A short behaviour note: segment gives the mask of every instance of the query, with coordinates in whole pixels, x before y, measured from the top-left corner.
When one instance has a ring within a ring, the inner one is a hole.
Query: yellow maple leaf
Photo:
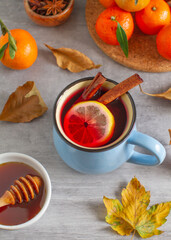
[[[133,231],[133,236],[136,230],[142,238],[148,238],[154,235],[158,235],[163,232],[157,229],[159,227],[167,221],[166,218],[170,212],[171,202],[161,203],[162,204],[157,204],[148,209],[147,208],[150,202],[150,192],[145,190],[144,186],[140,184],[140,182],[134,177],[127,185],[126,189],[123,189],[121,194],[122,198],[122,205],[119,200],[115,199],[109,199],[104,196],[103,200],[107,211],[106,222],[110,224],[113,230],[117,232],[121,235],[130,235]]]

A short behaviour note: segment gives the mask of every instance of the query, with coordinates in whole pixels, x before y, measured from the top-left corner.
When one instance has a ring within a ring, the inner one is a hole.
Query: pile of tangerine
[[[100,3],[106,8],[99,16],[96,23],[96,31],[99,36],[105,43],[113,45],[119,45],[116,34],[117,26],[117,21],[125,31],[128,40],[130,39],[133,33],[134,29],[134,21],[131,12],[135,12],[135,21],[140,30],[145,34],[152,35],[157,35],[156,40],[157,49],[160,55],[169,60],[171,60],[171,9],[168,2],[164,0],[137,0],[137,4],[134,0],[99,0]]]

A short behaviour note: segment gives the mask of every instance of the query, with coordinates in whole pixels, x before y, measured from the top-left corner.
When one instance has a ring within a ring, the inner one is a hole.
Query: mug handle
[[[151,152],[152,154],[153,155],[144,154],[134,151],[132,155],[128,161],[129,163],[133,163],[135,164],[152,166],[161,164],[165,158],[166,154],[166,153],[165,149],[161,143],[160,143],[155,139],[147,135],[142,133],[135,130],[134,129],[130,137],[127,141],[127,143],[139,146]]]

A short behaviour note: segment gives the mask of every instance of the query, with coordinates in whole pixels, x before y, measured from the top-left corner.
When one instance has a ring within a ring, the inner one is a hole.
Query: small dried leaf
[[[157,228],[164,224],[168,215],[170,211],[171,206],[171,202],[168,202],[154,205],[148,209],[147,208],[149,204],[150,200],[150,192],[145,190],[144,186],[134,177],[128,184],[126,188],[122,190],[122,203],[116,199],[110,199],[103,197],[104,204],[107,210],[106,222],[111,225],[112,229],[117,232],[121,235],[130,235],[131,233],[135,234],[136,230],[142,238],[148,238],[154,235],[158,235],[163,232],[157,229]]]
[[[171,129],[167,130],[169,131],[170,139],[170,143],[169,143],[171,146]]]
[[[19,86],[16,90],[16,91],[11,94],[8,99],[1,114],[0,115],[0,121],[21,122],[29,122],[35,118],[36,118],[42,115],[47,111],[47,107],[33,81],[27,81],[23,86]]]
[[[94,62],[85,55],[82,53],[74,49],[68,48],[61,48],[55,49],[45,44],[45,46],[51,50],[56,59],[57,64],[60,68],[64,69],[68,69],[71,72],[77,73],[85,70],[90,70],[96,68],[98,68],[102,65],[95,65]]]
[[[162,93],[156,94],[150,94],[143,91],[140,85],[139,84],[140,90],[141,92],[147,95],[155,97],[163,98],[169,100],[171,100],[171,88],[170,88],[166,91]]]

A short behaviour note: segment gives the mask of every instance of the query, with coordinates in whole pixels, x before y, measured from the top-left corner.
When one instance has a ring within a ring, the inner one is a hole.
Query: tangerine
[[[157,49],[160,55],[169,60],[171,60],[171,23],[162,28],[158,34],[157,35],[156,41],[157,47]]]
[[[112,7],[116,5],[115,0],[99,0],[100,3],[106,8]]]
[[[105,144],[110,140],[112,136],[114,131],[115,123],[114,117],[110,111],[106,106],[99,102],[95,101],[83,101],[85,102],[80,102],[74,105],[71,108],[66,114],[64,118],[64,130],[67,136],[74,142],[82,146],[91,147],[97,147],[101,146]]]
[[[168,4],[170,8],[170,13],[171,11],[171,1],[170,0],[166,3]]]
[[[138,0],[137,4],[135,0],[115,0],[116,4],[122,9],[129,12],[134,12],[139,11],[146,7],[149,4],[150,0]]]
[[[131,14],[131,13],[125,11],[116,6],[104,10],[99,16],[96,22],[95,28],[98,35],[105,43],[113,45],[119,45],[116,34],[117,26],[117,22],[119,22],[121,26],[124,30],[127,36],[128,41],[132,35],[134,29],[134,25],[133,18]]]
[[[12,35],[16,42],[17,48],[14,59],[11,59],[10,55],[9,54],[9,43],[7,49],[5,50],[4,55],[1,60],[2,64],[9,68],[19,70],[28,68],[34,63],[36,59],[38,54],[38,50],[37,45],[35,40],[29,32],[25,30],[21,29],[12,29],[14,30],[10,30],[11,35]],[[3,34],[0,38],[0,48],[5,44],[8,42],[8,33],[6,33],[3,37]]]
[[[136,12],[135,17],[136,22],[141,31],[146,34],[152,35],[156,34],[160,31],[162,27],[170,23],[170,19],[171,17],[169,5],[163,0],[151,0],[147,7],[142,10],[138,12]]]

